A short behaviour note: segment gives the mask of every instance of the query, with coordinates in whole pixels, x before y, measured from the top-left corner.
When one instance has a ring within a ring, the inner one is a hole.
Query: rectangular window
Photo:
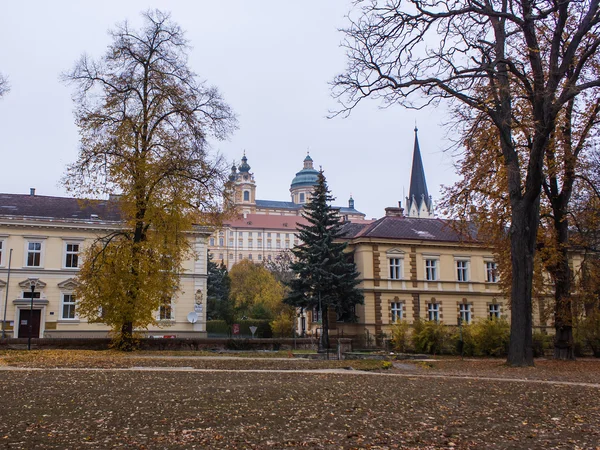
[[[272,260],[272,256],[271,255],[267,255],[267,258],[270,262]]]
[[[276,248],[279,249],[281,248],[281,244],[280,241],[277,241],[276,244]]]
[[[230,231],[229,234],[230,237],[234,237],[234,232],[232,231]]]
[[[490,304],[488,305],[489,317],[491,319],[499,319],[500,317],[500,305],[498,304]]]
[[[469,324],[471,321],[471,305],[467,304],[460,304],[459,307],[459,319],[464,323]]]
[[[62,299],[62,311],[61,319],[76,319],[75,311],[76,303],[75,298],[73,294],[63,294]]]
[[[267,237],[270,238],[271,238],[271,233],[269,233],[271,232],[267,233]]]
[[[280,233],[277,233],[276,236],[277,239],[281,238],[280,237]]]
[[[456,263],[457,277],[457,281],[461,282],[465,282],[468,281],[468,261],[464,261],[458,260]]]
[[[497,272],[497,264],[494,262],[486,262],[486,281],[491,283],[495,283],[498,281]]]
[[[401,259],[399,258],[390,258],[389,261],[390,275],[390,279],[395,279],[397,280],[402,278],[401,267]]]
[[[259,261],[262,260],[262,255],[260,254],[259,253],[258,258]]]
[[[258,247],[258,248],[262,248],[262,239],[258,239],[257,243]]]
[[[321,322],[321,315],[318,306],[314,306],[312,310],[312,322],[314,323]]]
[[[285,248],[289,248],[290,244],[289,240],[286,240],[285,243]]]
[[[233,247],[234,245],[234,241],[233,239],[229,239],[229,247]]]
[[[65,268],[78,268],[78,257],[80,248],[80,244],[76,243],[67,243],[65,249]]]
[[[262,238],[262,232],[258,232],[257,235],[258,233],[258,238]]]
[[[438,260],[436,259],[426,259],[425,262],[425,277],[427,281],[434,281],[438,279],[437,266]]]
[[[220,247],[224,246],[224,239],[223,237],[219,237],[219,246],[222,246]]]
[[[171,320],[173,319],[172,315],[173,311],[171,299],[167,298],[168,299],[164,299],[162,303],[159,307],[159,320]]]
[[[238,257],[239,260],[242,260],[243,259],[243,255],[241,254],[239,254]]]
[[[267,248],[270,249],[271,249],[271,240],[268,240],[267,243]]]
[[[391,319],[392,323],[402,320],[403,316],[403,303],[399,302],[392,302],[390,305],[391,311]]]
[[[22,299],[30,299],[32,298],[32,294],[31,291],[23,291]],[[33,298],[35,299],[39,299],[41,298],[41,294],[39,291],[35,291],[33,294]]]
[[[435,303],[431,303],[429,304],[428,305],[428,320],[431,321],[439,321],[439,304]]]
[[[243,247],[243,241],[244,240],[240,239],[238,241],[238,247],[241,248]]]
[[[248,257],[249,260],[252,260],[253,258],[252,254],[249,254]]]
[[[232,253],[230,253],[229,256],[230,261],[232,258],[233,260],[233,256],[234,257]]]
[[[210,246],[214,246],[215,244],[215,238],[211,237],[209,243]]]
[[[223,259],[224,254],[222,253],[220,253],[219,256],[219,260],[223,260],[224,258]]]
[[[251,239],[249,239],[248,244],[248,248],[251,249],[253,248],[253,240]]]
[[[0,240],[0,266],[2,266],[4,262],[3,257],[4,245],[4,241],[2,240]]]
[[[42,242],[28,242],[27,265],[29,267],[39,267],[41,264],[41,256]]]

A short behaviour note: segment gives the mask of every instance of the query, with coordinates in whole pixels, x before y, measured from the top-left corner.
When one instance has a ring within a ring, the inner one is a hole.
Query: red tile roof
[[[296,230],[298,223],[305,225],[309,223],[304,217],[300,216],[270,215],[258,214],[247,214],[245,218],[239,215],[236,219],[224,221],[224,226],[228,226],[234,228],[262,229]]]

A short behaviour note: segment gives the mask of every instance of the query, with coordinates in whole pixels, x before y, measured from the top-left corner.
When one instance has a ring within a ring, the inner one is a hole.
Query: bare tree
[[[8,92],[10,87],[8,81],[6,77],[1,74],[0,75],[0,97],[1,97]]]
[[[342,105],[337,114],[348,114],[365,97],[379,98],[387,105],[396,103],[413,108],[422,108],[447,99],[466,119],[467,129],[471,129],[481,113],[488,118],[498,135],[502,158],[507,174],[507,192],[510,202],[510,227],[512,279],[511,294],[512,319],[508,363],[516,366],[533,364],[532,333],[532,295],[533,263],[538,225],[545,153],[556,127],[558,116],[566,104],[585,92],[596,92],[600,82],[593,67],[600,42],[599,25],[599,1],[572,2],[568,1],[494,0],[423,1],[422,0],[359,1],[356,13],[350,16],[351,25],[345,30],[348,65],[346,71],[335,78],[333,88]],[[512,105],[517,97],[527,103],[531,117],[524,159],[519,154],[513,129],[519,124],[519,114]]]

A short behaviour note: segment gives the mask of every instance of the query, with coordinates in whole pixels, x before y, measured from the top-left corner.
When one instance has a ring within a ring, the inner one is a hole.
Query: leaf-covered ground
[[[315,369],[334,369],[364,362],[291,361],[278,359],[221,359],[149,354],[125,355],[113,352],[46,351],[42,352],[3,352],[0,356],[0,396],[3,402],[0,411],[0,448],[14,449],[77,448],[181,449],[196,448],[317,448],[340,449],[434,448],[513,449],[536,448],[592,449],[600,447],[600,365],[596,360],[565,363],[539,360],[534,369],[510,369],[497,360],[443,360],[430,363],[398,363],[390,370],[381,370],[382,361],[366,361],[382,373],[350,370],[339,373],[309,372]],[[562,381],[584,381],[596,384],[591,386],[557,384],[553,382],[525,383],[516,378]],[[456,375],[514,378],[513,380],[457,379]],[[194,371],[193,367],[226,371]],[[259,369],[250,373],[238,369]],[[145,366],[151,369],[126,369]]]

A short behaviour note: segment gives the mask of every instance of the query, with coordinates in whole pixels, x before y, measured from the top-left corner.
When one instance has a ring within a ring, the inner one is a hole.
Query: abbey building
[[[256,199],[257,184],[245,153],[240,164],[233,164],[227,185],[229,195],[233,200],[237,215],[223,223],[222,227],[214,231],[209,240],[209,248],[213,261],[224,264],[229,268],[237,262],[246,259],[259,263],[274,258],[278,252],[292,248],[299,243],[297,236],[297,225],[307,223],[302,216],[303,207],[309,200],[314,187],[317,183],[318,172],[314,167],[312,158],[308,154],[304,159],[302,169],[295,174],[289,187],[290,201]],[[351,222],[365,222],[365,214],[355,209],[353,200],[351,196],[347,206],[336,206],[344,220]]]

